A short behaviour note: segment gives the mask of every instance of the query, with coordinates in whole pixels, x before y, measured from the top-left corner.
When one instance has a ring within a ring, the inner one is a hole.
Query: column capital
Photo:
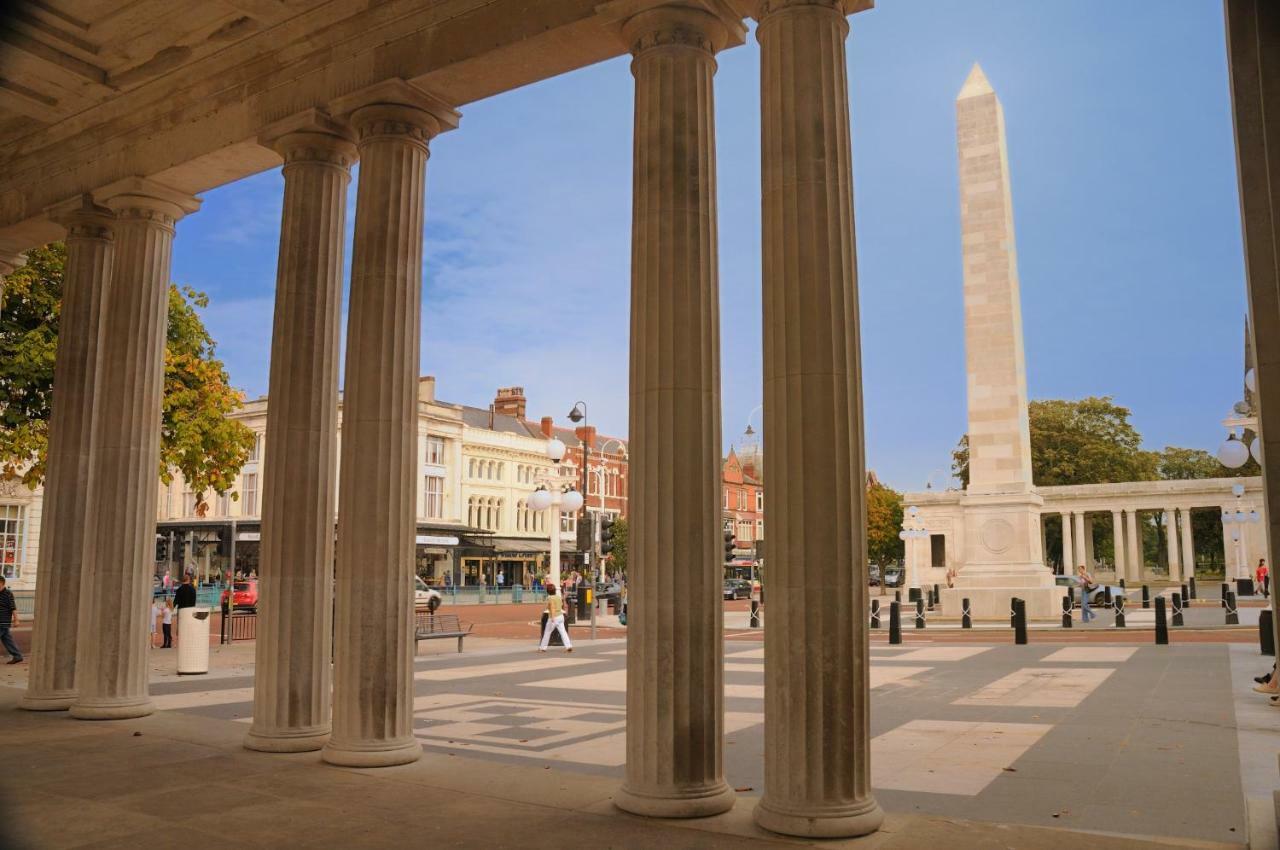
[[[745,43],[746,28],[739,15],[722,0],[675,0],[657,5],[641,0],[615,0],[599,7],[600,12],[617,31],[619,37],[635,57],[656,48],[688,47],[714,54],[727,47]]]
[[[875,0],[759,0],[751,16],[760,22],[769,15],[789,10],[809,8],[823,8],[830,9],[846,16],[874,8]]]
[[[333,165],[342,168],[350,168],[357,159],[354,131],[349,124],[337,120],[319,109],[309,109],[272,124],[262,130],[258,137],[258,143],[276,152],[284,159],[286,167],[295,162],[308,162]]]
[[[114,212],[96,203],[91,195],[86,193],[45,208],[48,218],[66,229],[68,238],[92,239],[110,241],[114,238],[111,226],[115,218]]]
[[[400,78],[392,78],[336,99],[330,103],[330,111],[335,116],[350,123],[356,132],[361,143],[380,136],[406,136],[426,144],[436,135],[457,128],[462,115],[442,99]]]
[[[198,210],[201,204],[200,199],[145,177],[131,176],[100,188],[92,193],[94,200],[122,218],[151,220],[162,226],[172,227],[179,219]]]

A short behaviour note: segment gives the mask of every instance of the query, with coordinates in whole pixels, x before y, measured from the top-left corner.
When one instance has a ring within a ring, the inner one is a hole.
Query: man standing
[[[1256,586],[1255,593],[1261,592],[1265,597],[1269,597],[1269,572],[1264,558],[1260,558],[1255,573],[1255,582]]]
[[[195,606],[197,601],[197,594],[190,574],[184,574],[181,584],[175,593],[174,602],[177,609],[181,609]]]
[[[7,588],[5,578],[0,575],[0,641],[10,656],[9,664],[20,664],[24,659],[10,631],[11,627],[16,627],[19,623],[19,616],[15,599],[11,590]]]

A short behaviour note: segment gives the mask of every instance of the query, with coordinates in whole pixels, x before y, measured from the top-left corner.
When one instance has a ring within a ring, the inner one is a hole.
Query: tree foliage
[[[867,515],[866,526],[868,559],[873,563],[884,564],[902,558],[904,549],[903,542],[899,537],[903,520],[903,507],[901,494],[889,487],[873,480],[868,482],[866,507]]]
[[[196,497],[198,514],[206,508],[205,492],[229,493],[256,440],[252,430],[227,416],[243,403],[243,395],[229,385],[225,367],[216,356],[216,346],[197,312],[209,303],[206,295],[192,288],[170,285],[169,294],[159,478],[167,484],[178,471]],[[30,252],[25,266],[7,278],[4,309],[0,313],[0,478],[20,479],[32,489],[42,482],[45,474],[49,419],[54,391],[53,379],[66,251],[63,245],[56,243]]]
[[[614,517],[613,529],[613,548],[609,562],[609,572],[616,576],[626,576],[628,561],[628,522],[623,516]]]

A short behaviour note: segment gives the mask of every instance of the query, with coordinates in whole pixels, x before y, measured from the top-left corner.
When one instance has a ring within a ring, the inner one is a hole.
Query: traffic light
[[[734,551],[736,547],[736,541],[733,531],[726,529],[724,533],[725,562],[730,564],[734,559]]]
[[[155,562],[162,562],[167,560],[168,550],[168,542],[167,537],[157,534],[156,539]]]
[[[600,521],[600,552],[602,557],[610,555],[614,549],[614,529],[615,519],[610,516],[603,516]]]
[[[576,529],[576,547],[579,553],[583,553],[590,552],[592,548],[593,532],[592,534],[592,523],[596,516],[588,511],[578,517]]]

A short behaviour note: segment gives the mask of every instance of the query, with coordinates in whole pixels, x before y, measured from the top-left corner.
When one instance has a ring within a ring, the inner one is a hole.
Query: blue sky
[[[852,17],[849,53],[868,465],[902,490],[946,482],[950,451],[966,426],[954,99],[973,61],[980,62],[1004,104],[1013,185],[1029,389],[1032,399],[1110,394],[1129,408],[1150,449],[1170,444],[1214,449],[1224,434],[1218,422],[1239,396],[1245,295],[1221,1],[1180,0],[1153,8],[1140,0],[1079,0],[1070,4],[998,0],[883,0],[880,8]],[[626,433],[632,81],[625,57],[464,107],[461,127],[434,140],[428,166],[421,373],[436,375],[441,399],[484,406],[499,385],[524,385],[532,416],[563,416],[578,398],[587,402],[592,422],[611,435]],[[721,55],[716,87],[724,440],[736,444],[761,395],[758,47],[753,38]],[[174,278],[211,294],[206,319],[235,382],[252,396],[266,392],[282,177],[274,170],[207,193],[202,211],[181,222],[174,254]]]

